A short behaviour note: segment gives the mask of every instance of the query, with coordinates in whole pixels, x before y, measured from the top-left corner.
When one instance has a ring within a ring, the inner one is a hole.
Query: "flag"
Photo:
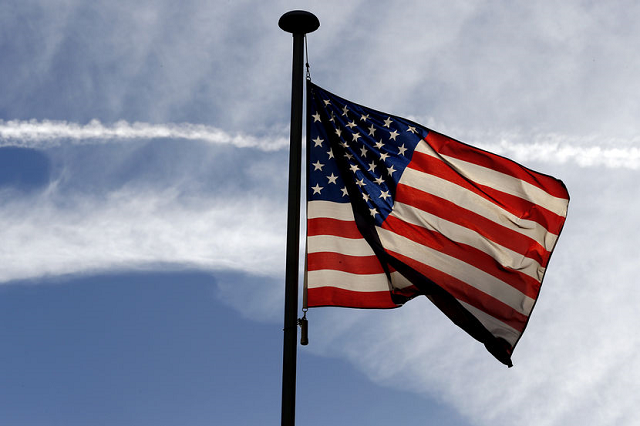
[[[403,118],[376,111],[341,98],[308,81],[307,86],[307,224],[305,290],[305,307],[334,306],[361,308],[396,308],[418,295],[425,295],[456,324],[482,343],[500,361],[511,367],[511,355],[525,328],[537,299],[548,263],[566,218],[569,196],[564,184],[555,178],[533,171],[508,159],[465,144]]]

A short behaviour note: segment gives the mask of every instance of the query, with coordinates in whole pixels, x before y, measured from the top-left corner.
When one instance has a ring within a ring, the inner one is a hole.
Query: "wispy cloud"
[[[97,120],[92,120],[85,125],[64,121],[38,120],[14,120],[6,121],[0,120],[0,147],[13,146],[18,147],[42,149],[58,146],[66,141],[75,144],[98,144],[108,142],[121,142],[134,139],[161,139],[166,138],[203,141],[214,144],[230,145],[242,148],[255,148],[267,151],[280,150],[288,145],[288,138],[284,136],[273,136],[259,137],[240,133],[231,134],[215,127],[199,124],[181,123],[177,124],[171,123],[160,124],[120,121],[110,125],[104,124]]]
[[[15,200],[7,199],[0,208],[0,260],[0,282],[75,274],[99,273],[110,270],[182,269],[187,268],[214,271],[237,271],[258,275],[279,276],[284,255],[284,239],[282,232],[285,226],[284,209],[279,207],[273,200],[242,196],[231,198],[183,196],[178,189],[124,188],[100,195],[80,194],[61,194],[53,184],[47,191]]]
[[[530,143],[515,143],[503,138],[498,144],[487,144],[482,147],[495,153],[521,161],[534,161],[564,164],[565,163],[573,163],[583,167],[592,167],[603,166],[609,168],[623,168],[635,170],[640,169],[640,141],[609,140],[599,145],[594,143],[580,144],[566,141],[570,139],[577,139],[559,135],[539,135]]]
[[[229,145],[241,148],[255,148],[266,151],[275,151],[287,148],[289,141],[285,134],[258,136],[239,133],[233,134],[212,126],[188,123],[169,123],[157,124],[121,121],[108,125],[94,119],[85,125],[64,121],[42,120],[14,120],[6,121],[0,120],[0,148],[9,146],[40,149],[45,149],[68,143],[79,145],[115,143],[138,139],[178,139],[200,141],[214,144]],[[613,168],[624,168],[636,170],[640,168],[640,140],[607,139],[593,136],[589,137],[581,137],[557,134],[536,134],[526,135],[513,132],[508,134],[470,134],[468,139],[481,141],[476,146],[522,161],[537,161],[555,163],[573,163],[583,167],[602,166]]]

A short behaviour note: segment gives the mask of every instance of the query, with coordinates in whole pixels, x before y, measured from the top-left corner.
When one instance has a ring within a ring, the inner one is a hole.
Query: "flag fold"
[[[308,307],[331,306],[362,308],[394,308],[419,295],[425,295],[456,324],[484,345],[502,363],[511,366],[511,355],[527,324],[538,295],[549,260],[565,221],[570,197],[562,181],[526,168],[510,160],[457,141],[403,118],[379,112],[343,99],[308,81],[307,86],[307,228],[305,286],[305,303]]]

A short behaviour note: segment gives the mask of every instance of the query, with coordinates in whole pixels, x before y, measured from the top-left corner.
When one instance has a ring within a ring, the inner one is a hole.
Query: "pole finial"
[[[295,10],[286,13],[280,17],[278,24],[281,29],[292,34],[305,34],[310,33],[318,29],[320,25],[318,18],[313,14],[309,12],[300,10]]]

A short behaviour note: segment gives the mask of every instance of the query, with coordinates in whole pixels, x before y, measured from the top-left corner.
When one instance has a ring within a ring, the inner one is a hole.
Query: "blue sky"
[[[508,370],[422,298],[390,312],[323,308],[309,311],[311,344],[298,350],[298,420],[299,424],[372,425],[632,425],[640,412],[636,399],[640,377],[636,276],[640,231],[637,227],[640,105],[638,3],[630,1],[502,2],[389,2],[225,1],[6,1],[0,5],[0,396],[0,425],[141,425],[268,424],[279,423],[288,130],[290,107],[291,37],[276,26],[280,15],[292,9],[308,9],[319,17],[322,27],[308,38],[313,82],[349,100],[415,120],[456,138],[511,157],[532,168],[564,180],[571,195],[568,220],[549,267],[539,302],[513,357],[515,367]]]

